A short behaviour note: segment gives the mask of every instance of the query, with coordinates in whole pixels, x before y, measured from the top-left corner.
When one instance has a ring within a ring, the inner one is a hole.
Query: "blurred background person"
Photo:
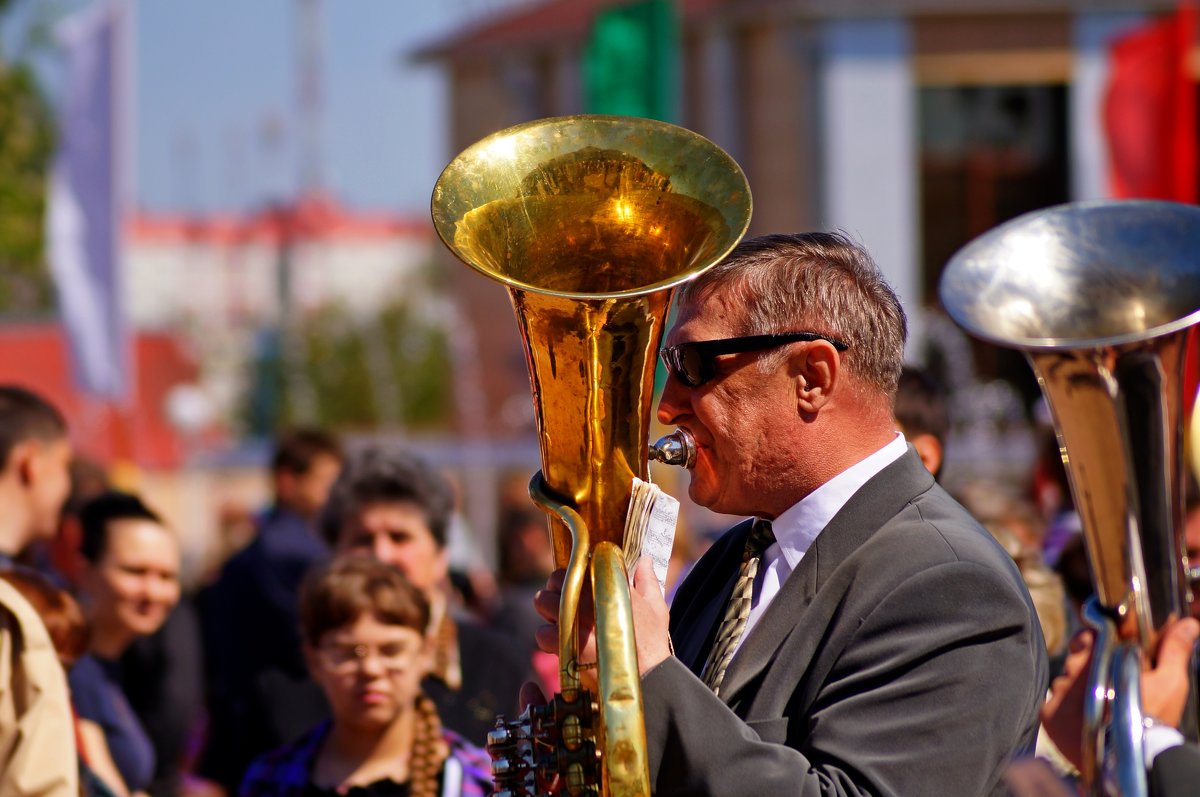
[[[62,669],[68,672],[87,650],[89,637],[87,622],[79,605],[67,591],[56,586],[49,578],[34,570],[23,567],[12,567],[0,570],[0,581],[4,581],[19,593],[37,613],[44,624]],[[74,737],[79,758],[80,794],[86,797],[105,797],[110,794],[122,797],[128,793],[112,759],[102,730],[93,722],[76,718],[74,722]]]
[[[393,567],[370,557],[351,555],[310,576],[299,603],[306,661],[331,706],[332,719],[321,723],[292,744],[252,763],[240,790],[242,797],[292,797],[324,795],[408,795],[412,797],[481,797],[491,792],[490,763],[486,754],[443,726],[433,701],[421,691],[421,680],[430,660],[426,631],[430,617],[426,596]]]
[[[525,642],[487,628],[467,617],[454,615],[447,597],[448,556],[445,548],[447,528],[453,509],[453,492],[447,480],[430,465],[410,453],[370,449],[348,460],[331,493],[320,520],[322,534],[338,553],[368,554],[399,569],[430,604],[431,669],[421,688],[437,705],[443,724],[473,742],[482,745],[498,714],[515,713],[521,684],[530,679],[529,658],[523,654]]]
[[[88,653],[79,659],[69,674],[72,701],[80,718],[96,723],[102,730],[118,772],[130,793],[146,790],[155,770],[155,749],[122,688],[120,658],[135,640],[159,630],[179,598],[180,549],[176,540],[157,515],[133,494],[111,491],[92,499],[81,511],[82,542],[80,552],[84,561],[78,591],[91,631]]]
[[[899,380],[894,406],[894,415],[899,430],[916,450],[927,470],[938,478],[941,472],[950,425],[946,390],[930,373],[921,367],[909,364],[903,367]]]
[[[533,607],[532,599],[554,569],[553,550],[550,540],[547,515],[527,500],[525,505],[510,504],[502,508],[497,526],[499,562],[497,579],[499,586],[498,599],[492,617],[493,628],[511,634],[515,640],[528,646],[530,653],[536,650],[535,631],[544,623]]]
[[[50,571],[72,590],[78,584],[82,560],[79,554],[82,538],[80,512],[86,503],[97,496],[114,488],[102,463],[84,456],[74,455],[69,464],[69,492],[62,508],[58,532],[48,544],[43,558]]]
[[[50,633],[32,589],[10,564],[0,569],[0,667],[7,679],[0,689],[0,795],[35,795],[47,797],[76,797],[80,792],[79,757],[75,742],[75,726],[62,663],[57,652],[57,640]]]
[[[290,741],[327,713],[323,697],[308,678],[301,650],[296,609],[300,585],[308,571],[328,558],[328,547],[315,531],[314,521],[342,464],[342,449],[337,437],[318,429],[296,429],[279,437],[271,462],[272,505],[260,519],[254,540],[225,563],[216,582],[198,595],[205,660],[209,731],[199,772],[233,793],[251,759],[268,750]]]
[[[510,637],[514,648],[527,656],[532,670],[547,693],[558,692],[558,658],[537,648],[535,634],[542,621],[534,608],[533,597],[554,569],[554,558],[546,514],[531,504],[526,496],[523,504],[510,502],[502,509],[497,528],[499,558],[497,599],[491,618],[491,628]]]
[[[69,466],[72,453],[65,420],[57,409],[33,392],[14,385],[0,385],[0,509],[0,564],[8,563],[26,551],[35,541],[52,539],[58,533],[61,510],[70,490]]]
[[[1200,561],[1200,484],[1191,469],[1185,469],[1185,482],[1184,501],[1185,509],[1184,526],[1186,553],[1193,576],[1191,585],[1192,597],[1189,609],[1192,617],[1200,618],[1200,579],[1195,577]]]
[[[192,776],[196,748],[205,729],[203,651],[198,618],[193,600],[184,593],[159,630],[150,635],[135,639],[120,659],[121,684],[125,694],[152,743],[155,754],[155,767],[151,780],[144,790],[152,797],[171,797],[204,785]]]
[[[73,739],[73,722],[66,681],[49,634],[35,607],[6,581],[0,587],[0,667],[7,677],[0,689],[0,794],[76,797],[79,786],[78,760]],[[60,511],[70,489],[68,468],[71,452],[65,420],[58,410],[35,393],[14,385],[0,385],[0,568],[7,568],[36,541],[50,539],[58,531]]]

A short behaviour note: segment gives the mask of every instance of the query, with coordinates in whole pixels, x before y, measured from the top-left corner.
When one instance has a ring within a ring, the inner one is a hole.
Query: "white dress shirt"
[[[907,452],[907,441],[898,431],[893,440],[877,451],[834,477],[778,516],[771,524],[776,541],[765,550],[754,583],[751,610],[746,627],[737,645],[739,649],[790,575],[796,568],[819,534],[856,492],[871,479]]]

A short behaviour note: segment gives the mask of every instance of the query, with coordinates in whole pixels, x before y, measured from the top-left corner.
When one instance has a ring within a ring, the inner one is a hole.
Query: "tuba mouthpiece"
[[[680,466],[686,469],[694,468],[696,457],[696,445],[693,437],[687,430],[680,428],[674,432],[662,437],[649,447],[648,457],[650,461],[657,461],[670,465]]]

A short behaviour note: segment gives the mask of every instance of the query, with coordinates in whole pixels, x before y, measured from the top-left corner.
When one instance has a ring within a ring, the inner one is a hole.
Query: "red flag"
[[[1197,124],[1196,88],[1189,65],[1189,56],[1195,36],[1196,8],[1191,2],[1181,3],[1177,11],[1122,36],[1113,43],[1111,77],[1104,103],[1104,122],[1108,137],[1112,183],[1111,191],[1113,198],[1152,198],[1197,203]]]

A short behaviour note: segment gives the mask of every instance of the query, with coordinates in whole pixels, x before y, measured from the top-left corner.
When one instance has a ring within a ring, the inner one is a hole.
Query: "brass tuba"
[[[1162,627],[1173,616],[1186,616],[1190,589],[1183,533],[1183,463],[1182,372],[1187,341],[1200,317],[1200,208],[1167,202],[1109,201],[1064,205],[1024,215],[994,229],[964,247],[950,260],[940,283],[941,302],[954,320],[969,332],[989,342],[1023,351],[1032,365],[1050,409],[1083,528],[1096,595],[1085,609],[1085,618],[1098,632],[1085,714],[1084,778],[1093,794],[1147,795],[1147,777],[1143,761],[1140,675],[1145,657],[1152,656]],[[1184,733],[1195,739],[1194,711]]]
[[[656,354],[674,287],[720,261],[746,232],[752,199],[742,170],[725,152],[701,136],[673,125],[644,119],[604,116],[572,116],[535,121],[498,132],[466,149],[445,168],[434,189],[431,213],[440,238],[462,261],[508,288],[525,347],[540,441],[542,468],[530,484],[531,496],[548,514],[557,564],[567,568],[560,609],[559,642],[561,692],[545,707],[531,708],[515,722],[499,720],[489,739],[497,794],[650,795],[640,688],[627,581],[620,548],[634,477],[648,477],[647,447]],[[578,611],[589,576],[595,607],[598,662],[580,662]],[[580,687],[579,670],[596,665],[599,694],[594,696]],[[687,449],[676,439],[670,447],[683,460]]]

